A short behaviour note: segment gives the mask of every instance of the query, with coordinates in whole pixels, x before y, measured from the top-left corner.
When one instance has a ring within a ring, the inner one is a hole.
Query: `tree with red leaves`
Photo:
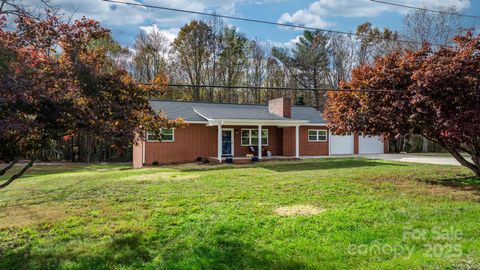
[[[360,130],[371,135],[382,135],[386,137],[404,136],[410,134],[420,134],[444,147],[462,165],[473,171],[480,178],[480,36],[475,36],[468,30],[464,35],[453,38],[455,45],[442,47],[435,52],[426,44],[418,51],[399,50],[378,59],[371,65],[363,65],[353,70],[351,81],[343,85],[348,89],[367,89],[364,93],[359,91],[330,93],[324,116],[331,122],[332,129],[337,133],[355,130]],[[471,161],[460,153],[465,152],[471,156]],[[386,90],[385,92],[371,91],[367,90]]]
[[[54,16],[48,16],[44,19],[35,19],[29,16],[19,16],[16,21],[16,31],[6,31],[5,18],[0,18],[0,159],[9,163],[6,167],[0,170],[0,176],[10,169],[23,157],[30,160],[21,171],[0,184],[0,188],[6,187],[32,166],[39,152],[49,147],[52,142],[81,132],[88,132],[108,139],[120,149],[126,146],[134,140],[136,134],[143,134],[143,130],[150,129],[157,130],[161,127],[172,127],[182,125],[182,120],[171,121],[152,111],[148,103],[148,99],[161,93],[165,88],[165,78],[158,76],[153,85],[146,87],[139,86],[130,78],[126,71],[116,66],[109,55],[112,50],[118,49],[118,45],[112,41],[108,30],[101,27],[98,22],[84,18],[73,23],[64,23]]]

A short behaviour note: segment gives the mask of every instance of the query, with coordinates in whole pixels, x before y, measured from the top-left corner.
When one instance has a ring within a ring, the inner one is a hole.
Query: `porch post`
[[[296,125],[295,128],[295,154],[296,158],[299,158],[299,125]]]
[[[222,125],[220,124],[218,124],[217,142],[217,158],[220,164],[222,161]]]
[[[262,129],[262,125],[258,125],[258,159],[261,160],[262,158],[262,135],[261,137],[262,131],[261,133]]]

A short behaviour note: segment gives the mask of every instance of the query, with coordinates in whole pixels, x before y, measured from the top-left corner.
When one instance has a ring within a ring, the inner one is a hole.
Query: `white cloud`
[[[373,2],[368,0],[317,0],[304,9],[299,10],[291,14],[287,13],[282,14],[277,22],[284,23],[291,23],[314,27],[323,28],[333,24],[326,19],[333,16],[344,17],[360,17],[377,16],[385,12],[396,12],[404,14],[413,10],[405,8]],[[395,0],[394,3],[420,7],[427,7],[431,9],[439,9],[455,5],[460,12],[470,7],[470,0],[451,0],[447,1],[429,0],[417,1],[419,0]]]
[[[180,29],[178,28],[159,29],[158,25],[154,24],[155,25],[144,26],[140,26],[139,28],[149,34],[153,32],[159,32],[163,34],[169,43],[169,44],[172,43],[177,36]]]
[[[97,0],[52,0],[53,4],[60,9],[60,14],[64,14],[66,18],[78,19],[84,16],[98,21],[105,27],[112,29],[114,35],[123,45],[130,45],[138,31],[140,26],[149,25],[157,25],[164,29],[169,29],[165,33],[169,38],[176,34],[173,28],[177,28],[189,22],[190,20],[203,17],[199,15],[177,12],[145,7],[134,6]],[[236,9],[239,4],[251,4],[253,0],[198,0],[194,1],[190,0],[120,0],[118,1],[125,2],[182,9],[210,13],[214,12],[227,15],[238,15]],[[25,5],[33,8],[37,7],[41,7],[41,2],[37,0],[23,0]],[[259,4],[277,0],[256,0]]]
[[[295,23],[306,26],[313,27],[317,27],[321,28],[326,27],[331,25],[331,23],[327,22],[322,19],[322,16],[320,16],[309,10],[300,10],[291,15],[287,13],[282,14],[278,21],[280,23]]]

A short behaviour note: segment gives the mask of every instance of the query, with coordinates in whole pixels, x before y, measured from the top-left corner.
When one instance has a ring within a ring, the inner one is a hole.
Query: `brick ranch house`
[[[147,132],[145,139],[133,145],[133,159],[134,167],[140,167],[151,164],[156,161],[160,164],[192,162],[201,157],[221,162],[228,156],[234,159],[246,159],[247,154],[254,154],[259,160],[273,158],[300,158],[304,156],[318,156],[381,153],[388,151],[388,142],[384,142],[378,137],[363,136],[357,132],[353,132],[342,135],[334,135],[328,130],[326,122],[315,108],[306,106],[292,106],[290,98],[277,98],[269,101],[268,105],[251,105],[151,100],[150,104],[153,109],[161,111],[168,117],[172,119],[182,117],[188,125],[184,127],[175,129],[161,129],[162,141],[155,140],[154,132]]]

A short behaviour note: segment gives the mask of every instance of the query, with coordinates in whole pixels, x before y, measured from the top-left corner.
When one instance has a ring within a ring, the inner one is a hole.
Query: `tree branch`
[[[466,167],[473,171],[476,175],[478,177],[480,177],[480,167],[478,163],[477,165],[477,161],[480,161],[476,155],[472,151],[468,151],[465,147],[461,147],[458,149],[465,151],[471,155],[473,163],[470,162],[466,159],[455,149],[448,146],[447,145],[444,141],[436,140],[433,139],[426,135],[422,134],[424,136],[428,139],[432,141],[437,143],[445,148],[461,165]]]
[[[20,177],[31,167],[32,167],[33,163],[34,163],[35,159],[31,159],[25,166],[21,171],[14,175],[8,180],[0,185],[0,189],[2,189],[6,187],[11,184],[14,180]]]
[[[7,166],[0,170],[0,176],[2,176],[16,164],[19,160],[20,159],[16,158],[14,160],[10,162]]]
[[[480,168],[475,165],[475,164],[470,162],[463,157],[458,151],[449,147],[447,147],[447,151],[463,166],[467,167],[475,173],[477,177],[480,177]]]

